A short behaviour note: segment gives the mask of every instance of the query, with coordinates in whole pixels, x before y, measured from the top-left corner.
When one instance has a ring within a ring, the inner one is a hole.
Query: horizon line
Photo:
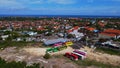
[[[51,15],[56,16],[120,16],[120,15],[76,15],[64,14],[0,14],[0,16],[5,15],[14,15],[12,16],[17,15],[23,16],[21,15],[26,16],[28,15],[29,16],[33,15],[38,16],[51,16],[49,15],[53,16]]]

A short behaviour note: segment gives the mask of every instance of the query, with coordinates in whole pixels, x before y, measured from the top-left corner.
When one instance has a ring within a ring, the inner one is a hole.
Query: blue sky
[[[4,14],[17,15],[15,14],[20,15],[113,15],[120,16],[120,0],[0,0],[0,14]]]

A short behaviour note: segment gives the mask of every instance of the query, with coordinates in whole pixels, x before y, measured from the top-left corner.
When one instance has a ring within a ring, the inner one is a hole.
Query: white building
[[[2,40],[4,40],[10,36],[8,35],[3,35],[1,36]]]
[[[37,32],[28,32],[27,34],[31,36],[36,35],[37,35]]]
[[[80,28],[76,29],[73,29],[73,31],[68,33],[74,35],[75,35],[76,40],[80,40],[84,35],[83,33],[78,32],[78,31]]]

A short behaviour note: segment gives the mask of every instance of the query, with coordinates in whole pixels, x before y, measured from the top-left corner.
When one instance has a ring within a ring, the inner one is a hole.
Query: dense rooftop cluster
[[[41,18],[37,17],[1,17],[0,20],[0,37],[1,35],[0,39],[6,41],[4,40],[19,41],[43,41],[47,39],[65,38],[67,38],[74,41],[87,40],[98,39],[104,38],[105,39],[119,40],[120,36],[120,19],[118,18],[68,18],[54,17],[50,18],[44,17]]]

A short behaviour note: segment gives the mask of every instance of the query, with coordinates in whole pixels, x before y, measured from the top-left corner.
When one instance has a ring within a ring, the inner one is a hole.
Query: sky
[[[120,0],[0,0],[0,15],[8,15],[6,14],[11,15],[103,15],[101,16],[105,15],[112,16],[110,15],[115,16],[120,16]]]

